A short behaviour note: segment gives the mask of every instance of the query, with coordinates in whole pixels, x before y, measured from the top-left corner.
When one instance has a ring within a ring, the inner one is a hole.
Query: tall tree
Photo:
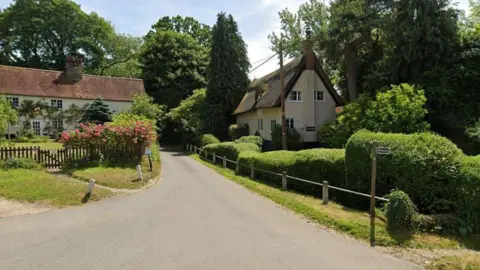
[[[64,69],[66,56],[71,53],[81,52],[85,57],[85,68],[87,72],[92,72],[102,65],[105,54],[104,48],[108,39],[114,32],[113,26],[95,13],[87,14],[81,10],[79,5],[69,0],[16,0],[0,14],[0,44],[1,48],[0,63],[27,67],[60,70]]]
[[[211,31],[210,26],[201,23],[191,17],[183,17],[178,15],[173,17],[167,16],[160,18],[152,27],[152,28],[147,35],[147,38],[157,32],[166,31],[174,31],[180,33],[187,34],[191,36],[200,44],[206,47],[210,47],[211,39]]]
[[[106,41],[105,50],[105,56],[99,69],[95,72],[99,75],[103,75],[117,77],[140,77],[141,73],[138,61],[138,56],[142,43],[142,38],[132,36],[123,34],[117,34],[113,33]]]
[[[146,88],[147,93],[154,98],[157,103],[165,105],[170,109],[178,106],[182,100],[189,96],[195,89],[205,87],[206,82],[205,78],[208,59],[208,54],[206,48],[198,43],[194,38],[189,35],[171,31],[159,31],[152,34],[146,38],[140,53],[140,62],[142,73]]]
[[[231,15],[221,13],[217,15],[217,21],[212,30],[212,48],[210,54],[210,61],[208,71],[208,82],[206,96],[206,107],[205,124],[206,130],[214,134],[220,138],[228,138],[228,124],[235,122],[231,114],[242,98],[249,84],[248,71],[250,66],[247,54],[247,47],[241,36],[237,24]]]

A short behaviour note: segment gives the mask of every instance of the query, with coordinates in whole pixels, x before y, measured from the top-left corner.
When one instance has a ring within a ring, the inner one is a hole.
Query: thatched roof
[[[245,95],[240,103],[235,110],[233,114],[239,114],[262,108],[276,107],[280,106],[281,100],[280,68],[270,73],[259,79],[255,79],[251,84],[248,91]],[[284,67],[285,81],[284,79],[285,89],[285,97],[287,97],[289,93],[306,67],[306,55],[302,55],[287,63]],[[327,89],[332,96],[337,106],[343,105],[343,102],[333,87],[327,75],[321,66],[317,58],[315,56],[315,70],[325,85]]]

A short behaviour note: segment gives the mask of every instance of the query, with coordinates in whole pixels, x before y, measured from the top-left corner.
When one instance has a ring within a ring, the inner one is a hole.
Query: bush
[[[48,136],[34,136],[30,141],[30,142],[35,143],[42,143],[49,142],[49,140],[50,140]]]
[[[287,131],[287,146],[288,150],[299,150],[302,148],[303,142],[301,134],[295,129],[292,129],[288,128]],[[273,129],[271,133],[272,142],[276,150],[277,149],[282,149],[282,126],[278,124]]]
[[[260,148],[256,144],[250,143],[241,143],[227,142],[222,143],[218,143],[210,144],[204,147],[202,151],[206,151],[209,153],[214,153],[218,156],[223,157],[224,155],[227,159],[236,161],[240,153],[245,152],[251,151],[256,152],[260,152]],[[229,163],[229,168],[233,168],[236,166],[231,166],[231,163]]]
[[[248,124],[240,124],[238,125],[234,124],[229,126],[228,134],[231,141],[234,141],[244,136],[248,136],[249,134],[249,128]]]
[[[379,146],[388,147],[392,150],[392,155],[378,155],[377,160],[377,195],[382,196],[387,194],[393,189],[397,188],[407,193],[422,213],[448,213],[453,211],[457,202],[456,188],[459,183],[457,178],[461,164],[459,159],[462,155],[461,151],[452,143],[448,139],[429,133],[411,134],[413,135],[376,133],[365,131],[360,131],[353,135],[349,140],[346,146],[346,161],[347,187],[352,190],[368,193],[370,189],[371,165],[370,149],[372,141],[377,141]]]
[[[459,180],[460,185],[458,190],[459,196],[458,194],[459,199],[457,207],[459,209],[458,214],[461,219],[464,220],[468,228],[464,228],[469,232],[480,232],[480,156],[476,156],[472,157],[468,156],[464,156],[462,159],[462,166],[460,171]]]
[[[204,134],[199,137],[199,147],[203,147],[202,148],[210,144],[220,143],[220,140],[215,137],[214,135],[210,134]]]
[[[235,143],[253,143],[260,147],[261,148],[263,144],[263,138],[258,136],[245,136],[236,140]]]
[[[387,221],[387,228],[392,231],[411,231],[414,229],[417,212],[415,206],[409,197],[405,192],[399,190],[395,190],[386,196],[390,201],[385,205]]]
[[[26,169],[39,170],[43,169],[42,165],[36,162],[35,160],[23,158],[11,158],[11,159],[0,161],[0,168],[3,169]]]

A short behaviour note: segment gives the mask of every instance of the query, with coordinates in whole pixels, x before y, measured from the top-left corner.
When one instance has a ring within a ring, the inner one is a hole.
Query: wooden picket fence
[[[87,149],[74,147],[70,148],[54,149],[42,149],[39,147],[2,147],[0,150],[0,160],[6,160],[12,158],[25,158],[32,159],[44,165],[48,169],[61,169],[66,161],[78,161],[88,155],[93,155],[92,151],[87,151]],[[100,149],[95,149],[95,153],[98,154]]]

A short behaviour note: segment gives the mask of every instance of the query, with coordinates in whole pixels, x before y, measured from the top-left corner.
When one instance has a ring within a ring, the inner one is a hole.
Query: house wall
[[[237,124],[248,124],[249,128],[249,134],[252,135],[256,134],[257,129],[265,140],[271,140],[271,121],[275,120],[277,124],[281,124],[281,110],[278,106],[274,108],[265,108],[237,115]],[[263,120],[263,130],[258,130],[258,122],[259,118]]]
[[[67,110],[72,104],[74,104],[79,107],[83,107],[84,105],[92,102],[94,100],[88,99],[77,99],[55,98],[47,98],[31,96],[26,96],[10,95],[6,94],[5,97],[18,97],[20,106],[24,100],[31,100],[35,102],[42,101],[51,104],[51,100],[63,100],[63,110]],[[112,113],[117,113],[125,110],[129,108],[132,104],[132,102],[118,101],[109,101],[105,100],[105,102],[108,106]],[[9,134],[14,135],[21,126],[21,123],[26,119],[23,117],[19,117],[18,125],[9,128]],[[37,117],[31,121],[39,121],[41,130],[45,129],[46,122],[43,117]],[[67,126],[64,121],[64,129],[68,131],[74,130],[75,126]]]
[[[290,101],[290,95],[286,97],[285,110],[286,118],[293,118],[295,121],[295,127],[302,135],[304,142],[316,142],[317,138],[316,131],[320,125],[333,121],[336,117],[335,108],[335,103],[322,81],[315,71],[309,70],[305,70],[296,83],[292,90],[302,91],[302,101]],[[324,101],[314,101],[314,91],[324,91]],[[313,131],[307,131],[307,127],[311,127]]]

